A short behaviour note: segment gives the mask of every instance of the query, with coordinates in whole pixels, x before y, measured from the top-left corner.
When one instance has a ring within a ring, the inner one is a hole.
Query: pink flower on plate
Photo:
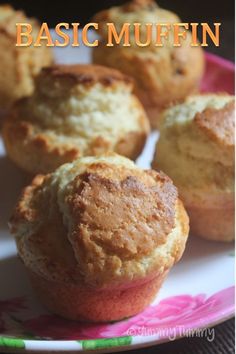
[[[156,305],[151,306],[141,313],[129,319],[111,324],[88,324],[65,320],[54,315],[45,315],[23,322],[25,329],[37,336],[56,339],[65,339],[69,340],[107,338],[130,335],[146,335],[150,333],[156,333],[162,329],[174,329],[178,327],[191,328],[195,325],[201,326],[202,320],[214,319],[226,307],[232,311],[234,304],[234,287],[232,287],[221,291],[208,298],[202,294],[194,296],[186,295],[175,296],[167,298],[161,301]]]
[[[132,335],[146,335],[149,333],[154,333],[163,328],[182,330],[182,327],[188,328],[192,328],[196,325],[201,326],[204,322],[217,317],[223,310],[226,306],[232,313],[234,306],[234,287],[230,287],[219,292],[208,298],[202,294],[194,296],[188,295],[183,295],[166,298],[156,305],[150,307],[140,314],[132,318],[127,321],[123,321],[114,325],[110,325],[103,329],[99,334],[102,337],[109,337],[126,335],[132,333]]]

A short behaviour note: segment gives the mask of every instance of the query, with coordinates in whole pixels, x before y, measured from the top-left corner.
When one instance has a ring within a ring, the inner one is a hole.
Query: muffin
[[[69,319],[92,321],[115,321],[134,315],[142,310],[152,301],[170,269],[182,256],[188,234],[188,217],[178,195],[176,188],[165,174],[149,170],[141,170],[130,160],[113,153],[109,153],[95,157],[85,157],[64,165],[49,175],[38,175],[24,191],[16,207],[10,222],[11,230],[15,237],[19,255],[30,275],[33,287],[41,300],[51,311]]]
[[[86,65],[57,65],[43,69],[36,79],[34,94],[18,101],[11,110],[3,125],[3,137],[8,155],[19,167],[33,174],[51,172],[64,163],[72,161],[82,156],[96,155],[109,151],[113,151],[135,160],[143,149],[149,130],[149,121],[141,104],[134,94],[132,80],[118,71],[100,66]]]
[[[170,176],[178,188],[181,197],[187,210],[190,220],[190,232],[196,235],[210,240],[221,241],[230,241],[234,239],[234,171],[235,167],[234,158],[234,121],[235,109],[234,96],[223,94],[208,94],[188,97],[184,103],[168,109],[163,114],[163,122],[160,129],[160,138],[157,144],[156,153],[153,163],[154,168],[162,170]]]
[[[22,11],[16,11],[11,7],[7,5],[1,5],[0,8],[0,84],[0,110],[3,111],[9,108],[10,105],[17,99],[31,94],[34,88],[34,76],[40,71],[43,66],[51,65],[52,61],[52,53],[51,49],[43,45],[40,47],[35,47],[31,46],[27,47],[16,47],[16,23],[30,23],[33,29],[31,34],[34,38],[38,33],[40,27],[38,22],[35,19],[27,18]]]
[[[154,42],[156,36],[153,35],[153,41],[148,47],[140,47],[135,44],[133,23],[139,23],[143,24],[150,23],[154,24],[159,23],[176,23],[181,22],[178,16],[171,12],[161,8],[156,4],[154,0],[133,0],[119,7],[115,7],[99,12],[94,18],[94,22],[99,22],[99,30],[102,40],[99,46],[93,48],[93,62],[116,68],[129,75],[135,79],[135,91],[143,104],[149,116],[152,127],[156,129],[159,125],[159,120],[160,112],[168,105],[174,102],[183,100],[189,94],[198,90],[199,83],[203,75],[204,67],[204,57],[201,47],[191,47],[191,35],[188,31],[186,39],[181,41],[181,47],[173,47],[173,30],[170,31],[168,40],[163,40],[163,47],[157,47]],[[107,22],[114,23],[118,34],[125,22],[130,23],[130,47],[115,44],[113,47],[107,47]],[[146,30],[141,35],[141,41],[145,43],[146,37]]]

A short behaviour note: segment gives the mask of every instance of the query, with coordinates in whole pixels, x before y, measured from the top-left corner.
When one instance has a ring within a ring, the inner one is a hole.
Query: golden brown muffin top
[[[182,103],[167,109],[163,114],[159,140],[154,164],[158,169],[158,164],[167,174],[171,176],[178,187],[187,188],[197,191],[200,190],[204,193],[211,191],[211,195],[228,194],[230,197],[234,190],[234,184],[235,146],[234,139],[235,123],[234,119],[235,113],[235,107],[234,96],[223,94],[213,94],[190,96]]]
[[[158,6],[154,0],[133,0],[128,2],[121,6],[117,6],[106,9],[101,11],[94,16],[94,21],[99,23],[99,31],[102,35],[106,34],[106,22],[113,22],[116,26],[117,29],[121,29],[121,28],[125,22],[132,24],[136,22],[145,24],[148,23],[173,23],[181,21],[178,16],[172,12],[164,9]],[[130,28],[130,32],[132,32],[132,28]]]
[[[151,0],[133,0],[124,4],[122,7],[123,12],[131,12],[136,11],[141,9],[150,10],[150,11],[156,9],[158,6],[155,1]]]
[[[42,76],[50,77],[54,80],[61,80],[68,79],[73,80],[74,84],[89,85],[93,85],[99,83],[105,86],[110,86],[116,82],[124,82],[126,85],[132,82],[131,78],[123,74],[119,71],[114,69],[103,66],[98,65],[82,64],[84,65],[78,64],[74,65],[54,65],[50,67],[43,68],[40,74]]]
[[[179,133],[183,132],[187,129],[189,130],[189,134],[199,134],[198,138],[204,138],[205,142],[206,143],[210,144],[211,142],[219,146],[227,148],[231,148],[234,146],[235,110],[235,101],[234,96],[226,94],[215,94],[210,94],[188,96],[184,102],[168,109],[163,114],[163,119],[162,130],[169,129],[176,129]],[[185,135],[182,136],[185,140]]]
[[[16,102],[5,121],[4,128],[5,135],[11,135],[11,141],[16,139],[24,146],[32,146],[44,157],[49,156],[48,162],[50,167],[50,156],[60,160],[65,156],[64,162],[71,161],[80,157],[100,154],[107,151],[116,151],[125,155],[130,142],[140,136],[133,145],[142,143],[149,131],[149,122],[143,107],[133,92],[133,84],[127,77],[118,71],[100,66],[92,65],[56,65],[42,70],[36,79],[35,89],[32,95]],[[41,172],[50,172],[56,168],[47,169],[47,165]],[[61,163],[56,162],[54,166],[58,167]],[[125,148],[122,153],[122,144]]]
[[[231,100],[220,109],[210,107],[201,112],[197,112],[194,118],[194,122],[203,132],[209,136],[209,138],[215,141],[220,144],[227,146],[234,146],[235,142],[234,136],[235,126],[235,101]]]
[[[78,252],[85,248],[91,255],[98,244],[103,247],[97,248],[104,257],[110,253],[118,254],[121,259],[139,258],[141,256],[148,253],[159,244],[163,242],[174,226],[175,209],[175,205],[177,193],[175,188],[167,176],[153,172],[146,172],[147,176],[126,169],[106,166],[106,164],[103,164],[94,166],[94,171],[87,172],[74,180],[70,186],[72,189],[67,201],[73,220],[80,220],[80,224],[75,226],[73,237],[75,237],[79,247]],[[99,260],[100,256],[95,253],[93,256]],[[107,170],[108,174],[103,172]]]
[[[104,156],[83,158],[72,163],[64,165],[50,175],[39,177],[26,189],[16,207],[11,222],[12,231],[17,239],[19,252],[25,263],[37,270],[39,262],[42,270],[45,266],[37,260],[41,258],[34,253],[39,253],[50,261],[61,265],[63,272],[73,273],[76,282],[81,276],[83,282],[93,285],[100,285],[125,282],[134,278],[141,278],[154,271],[156,262],[161,262],[156,257],[156,250],[165,247],[172,232],[176,226],[176,208],[178,201],[177,191],[168,177],[162,173],[140,170],[131,161],[116,154],[109,154]],[[49,243],[46,229],[51,229],[57,219],[61,219],[58,225],[60,232],[52,232]],[[64,260],[70,258],[74,270],[68,270],[71,265]],[[170,262],[171,252],[163,262]],[[61,237],[66,245],[60,249]],[[35,251],[35,244],[39,245]],[[43,276],[51,276],[49,273]]]

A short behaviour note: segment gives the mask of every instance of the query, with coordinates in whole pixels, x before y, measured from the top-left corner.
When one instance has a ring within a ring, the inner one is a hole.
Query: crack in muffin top
[[[15,234],[23,254],[28,245],[29,239],[34,243],[34,238],[45,225],[49,225],[55,221],[59,215],[64,225],[63,238],[67,239],[72,249],[80,273],[84,280],[90,284],[108,282],[124,277],[131,278],[148,272],[157,261],[154,256],[155,250],[165,244],[176,225],[176,207],[178,199],[178,193],[172,182],[166,175],[151,170],[145,171],[138,168],[129,160],[114,154],[93,158],[83,158],[72,163],[61,166],[58,170],[40,180],[36,189],[24,194],[16,209],[11,221],[12,229]],[[55,247],[50,246],[45,238],[43,247],[53,256]],[[52,238],[56,242],[57,232]],[[62,253],[66,253],[66,249],[60,249]]]

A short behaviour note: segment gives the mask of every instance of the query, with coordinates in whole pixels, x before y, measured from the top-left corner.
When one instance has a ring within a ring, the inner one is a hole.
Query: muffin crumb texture
[[[134,159],[141,153],[149,131],[149,123],[143,108],[139,101],[132,93],[133,88],[132,81],[118,71],[104,67],[88,65],[57,65],[42,70],[36,81],[36,89],[31,96],[19,101],[13,108],[6,119],[3,129],[3,134],[7,152],[14,162],[22,168],[32,173],[45,173],[50,172],[64,163],[72,161],[82,156],[87,156],[99,154],[109,151],[113,151],[130,158]]]
[[[223,94],[204,94],[206,95],[190,96],[181,104],[170,108],[163,113],[160,131],[160,138],[157,144],[155,156],[153,162],[153,168],[161,169],[171,177],[178,188],[180,194],[190,218],[190,231],[194,234],[211,240],[222,241],[232,241],[234,237],[234,200],[235,178],[235,145],[234,141],[235,125],[235,103],[234,96]]]
[[[160,116],[162,111],[168,106],[184,100],[187,95],[197,92],[204,72],[204,54],[201,47],[191,47],[192,37],[190,31],[186,31],[186,37],[181,43],[180,47],[174,46],[174,32],[172,26],[167,32],[167,38],[163,39],[163,46],[158,46],[156,42],[156,36],[153,31],[151,42],[146,45],[148,36],[145,24],[163,24],[168,23],[172,24],[181,22],[180,18],[175,13],[161,8],[152,0],[133,0],[121,6],[115,6],[97,13],[94,17],[94,22],[99,23],[99,32],[101,36],[101,40],[98,46],[93,48],[93,59],[94,63],[118,69],[134,78],[135,87],[135,92],[144,106],[153,128],[158,128],[160,123]],[[123,46],[124,40],[123,38],[120,44],[115,44],[111,47],[107,47],[107,23],[114,23],[118,33],[120,33],[124,23],[130,23],[129,34],[130,46]],[[136,42],[137,34],[135,35],[134,23],[140,23],[139,40],[143,46],[138,46]]]
[[[123,287],[150,279],[168,270],[182,255],[188,231],[188,220],[181,203],[178,199],[177,191],[170,179],[162,173],[140,170],[129,160],[117,155],[110,154],[99,157],[85,157],[72,163],[64,165],[53,173],[44,177],[38,176],[30,186],[26,188],[16,208],[11,221],[11,228],[16,238],[20,256],[28,268],[47,279],[80,284],[97,288]]]
[[[196,188],[207,191],[211,190],[214,194],[222,191],[229,192],[233,190],[234,186],[234,119],[235,105],[233,96],[227,95],[206,94],[201,96],[191,96],[183,103],[170,108],[163,113],[162,118],[162,125],[160,131],[160,138],[157,144],[156,156],[153,162],[153,166],[164,170],[173,179],[177,186],[182,186],[187,189]]]

